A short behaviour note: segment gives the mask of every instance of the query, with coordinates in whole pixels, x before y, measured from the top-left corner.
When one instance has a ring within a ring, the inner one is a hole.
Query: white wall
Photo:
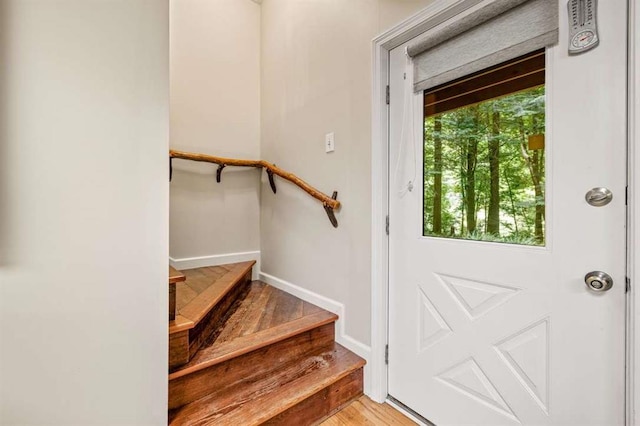
[[[168,0],[1,0],[0,9],[0,257],[0,425],[166,424],[167,376],[168,138]]]
[[[392,0],[264,0],[262,6],[262,157],[297,174],[327,194],[336,189],[344,206],[338,214],[339,228],[333,229],[320,203],[288,184],[280,182],[277,195],[271,194],[268,184],[263,180],[262,191],[261,234],[262,271],[344,304],[346,334],[364,344],[370,344],[371,256],[371,41],[374,36],[426,6],[431,0],[410,1]],[[335,153],[324,153],[324,134],[335,132]]]
[[[260,155],[260,5],[247,0],[171,0],[171,148],[236,158],[258,159]],[[226,168],[220,185],[215,180],[215,165],[174,160],[174,177],[171,185],[170,230],[170,251],[172,259],[180,259],[259,250],[260,172],[254,169]]]

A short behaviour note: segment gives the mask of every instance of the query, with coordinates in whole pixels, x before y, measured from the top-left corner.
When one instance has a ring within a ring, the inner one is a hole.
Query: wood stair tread
[[[360,369],[365,365],[364,360],[335,342],[332,348],[317,352],[304,358],[293,362],[275,372],[261,372],[252,377],[243,378],[237,387],[227,387],[170,412],[169,421],[171,425],[255,425],[263,423],[275,417]]]
[[[191,329],[195,326],[194,322],[178,314],[174,320],[170,321],[170,329],[169,334],[173,334],[182,331]]]
[[[186,276],[182,273],[171,266],[169,266],[169,284],[173,284],[178,282],[182,282],[186,280]]]
[[[249,261],[232,264],[210,267],[198,268],[182,271],[185,277],[184,281],[176,282],[177,315],[175,320],[169,321],[169,334],[175,333],[189,329],[194,328],[207,314],[251,269],[256,261]]]
[[[211,339],[205,343],[189,362],[171,373],[168,380],[172,380],[281,341],[315,328],[336,321],[338,316],[280,290],[259,281],[253,281],[244,299],[240,301],[234,312]]]
[[[206,348],[201,348],[191,361],[178,369],[169,375],[170,380],[192,373],[247,353],[267,346],[286,339],[295,335],[334,321],[338,318],[334,314],[324,311],[305,316],[293,321],[249,335],[243,336],[228,342]]]

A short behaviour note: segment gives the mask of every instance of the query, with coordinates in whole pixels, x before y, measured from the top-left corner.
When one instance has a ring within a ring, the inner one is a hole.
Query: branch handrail
[[[268,175],[271,188],[274,193],[278,192],[275,185],[274,174],[294,184],[313,197],[321,202],[333,226],[337,228],[337,221],[335,217],[334,211],[340,208],[341,204],[337,199],[337,192],[334,191],[332,197],[318,190],[294,174],[286,171],[269,162],[262,160],[248,160],[220,157],[204,154],[187,152],[175,150],[169,150],[170,164],[170,181],[172,177],[172,161],[174,158],[218,164],[216,176],[217,182],[221,182],[221,175],[222,171],[226,166],[245,167],[249,167],[265,169]]]

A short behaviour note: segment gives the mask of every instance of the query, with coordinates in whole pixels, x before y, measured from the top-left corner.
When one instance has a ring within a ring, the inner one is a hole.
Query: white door
[[[428,235],[433,227],[431,195],[432,187],[430,140],[423,143],[423,128],[433,133],[435,124],[426,124],[423,114],[424,96],[406,89],[411,73],[402,45],[390,52],[390,199],[389,395],[438,426],[466,424],[485,425],[624,425],[625,326],[626,44],[626,3],[622,0],[598,2],[599,47],[579,55],[569,56],[566,2],[560,4],[560,43],[546,50],[544,98],[544,149],[534,147],[538,137],[530,128],[524,153],[500,159],[499,178],[513,174],[511,182],[499,181],[501,238],[508,243],[463,239],[469,207],[455,189],[467,190],[469,173],[484,173],[475,176],[475,229],[473,238],[486,240],[487,210],[487,167],[482,139],[476,147],[474,169],[469,167],[459,146],[447,148],[449,171],[438,170],[447,190],[441,201],[449,210],[440,214],[440,236]],[[525,155],[535,155],[544,169],[544,215],[535,215],[536,191],[525,188],[528,170],[522,170]],[[595,293],[585,285],[585,275],[591,271],[604,271],[614,279],[612,289]],[[605,186],[614,194],[610,205],[593,207],[584,200],[588,189]],[[524,135],[512,127],[521,119],[512,111],[505,113],[503,144],[512,143]],[[447,134],[439,127],[442,147],[455,132],[456,119],[447,117]],[[483,128],[490,138],[495,130],[488,124]],[[542,221],[543,238],[534,229]],[[408,180],[414,180],[413,190],[407,190]],[[523,118],[531,126],[535,118]],[[457,181],[466,173],[465,183]]]

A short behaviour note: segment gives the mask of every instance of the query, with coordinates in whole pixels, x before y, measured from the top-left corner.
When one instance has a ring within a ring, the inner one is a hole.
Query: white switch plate
[[[334,133],[332,131],[331,133],[327,133],[325,136],[325,147],[326,153],[333,152],[335,149]]]

